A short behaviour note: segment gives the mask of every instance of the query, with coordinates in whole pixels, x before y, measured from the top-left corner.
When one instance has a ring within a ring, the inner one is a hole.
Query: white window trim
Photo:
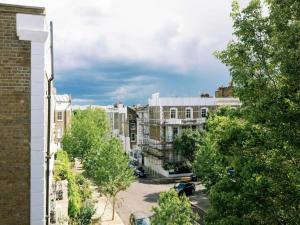
[[[170,119],[177,119],[178,117],[178,109],[173,107],[174,108],[170,108]],[[172,118],[171,115],[172,110],[175,110],[175,118]]]
[[[185,109],[185,118],[187,119],[193,119],[193,108],[192,107],[188,107],[186,108]],[[191,115],[190,118],[187,117],[187,110],[190,110],[191,111]]]
[[[200,117],[202,118],[206,118],[208,114],[208,108],[206,107],[202,107],[200,110]],[[205,109],[206,109],[206,117],[203,117],[202,114],[202,110]]]

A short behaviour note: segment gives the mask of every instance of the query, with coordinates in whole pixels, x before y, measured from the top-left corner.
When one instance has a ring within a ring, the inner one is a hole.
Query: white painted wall
[[[47,125],[45,104],[47,99],[46,96],[45,73],[46,63],[45,65],[46,57],[46,42],[48,35],[46,24],[45,16],[40,15],[18,14],[16,16],[17,34],[20,40],[24,40],[31,41],[31,136],[30,177],[30,225],[40,225],[45,224],[45,200],[46,196],[45,189],[45,168],[46,144],[47,142],[45,124]]]

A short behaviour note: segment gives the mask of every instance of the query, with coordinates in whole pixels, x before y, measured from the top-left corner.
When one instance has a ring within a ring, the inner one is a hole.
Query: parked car
[[[134,170],[134,175],[139,178],[146,178],[147,176],[147,175],[143,168],[141,167],[138,168]]]
[[[130,220],[129,218],[130,225],[151,225],[150,219],[153,214],[152,213],[142,212],[135,212],[130,215]]]
[[[196,182],[198,179],[198,177],[194,174],[193,173],[190,177],[191,181]]]
[[[128,168],[136,169],[138,166],[138,162],[134,160],[131,160],[128,165],[130,167]]]
[[[190,195],[194,194],[195,190],[195,184],[190,182],[179,182],[181,183],[177,183],[174,187],[174,188],[180,197],[182,195],[185,193],[186,195]]]

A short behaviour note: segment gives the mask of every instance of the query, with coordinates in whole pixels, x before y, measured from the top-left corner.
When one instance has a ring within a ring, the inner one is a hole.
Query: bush
[[[94,215],[95,211],[94,204],[91,203],[91,202],[87,202],[81,207],[80,212],[77,218],[78,224],[83,225],[89,225],[91,224],[92,216]]]
[[[55,159],[54,177],[56,181],[61,180],[66,180],[68,177],[70,172],[70,168],[68,156],[67,152],[63,151],[57,151],[55,155],[56,161]]]
[[[86,218],[89,211],[90,212],[87,208],[92,205],[84,203],[89,200],[91,197],[90,183],[83,175],[74,173],[71,168],[72,167],[67,152],[63,151],[58,151],[56,154],[55,171],[54,169],[55,179],[58,180],[68,180],[68,195],[69,201],[68,210],[68,214],[73,224],[83,224],[81,223],[76,223],[81,220],[82,217]]]
[[[79,175],[76,175],[75,180],[76,178],[76,183],[79,188],[80,194],[82,198],[82,201],[85,201],[91,198],[92,194],[92,192],[90,188],[90,181],[81,174],[77,174]]]

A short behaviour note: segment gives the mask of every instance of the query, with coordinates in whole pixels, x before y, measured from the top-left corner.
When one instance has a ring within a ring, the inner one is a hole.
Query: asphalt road
[[[123,222],[127,225],[129,224],[129,217],[132,212],[141,211],[150,212],[153,206],[157,205],[157,201],[160,193],[164,191],[169,190],[175,184],[156,184],[147,179],[142,179],[135,182],[125,191],[118,194],[117,211]]]
[[[116,209],[118,213],[125,225],[129,225],[129,217],[132,212],[143,211],[147,212],[151,211],[152,207],[157,205],[157,201],[160,193],[169,189],[175,185],[173,184],[158,184],[151,181],[151,179],[140,179],[135,182],[125,191],[118,194],[118,200],[116,205]],[[201,192],[202,186],[200,185],[196,185],[196,191],[194,196],[190,196],[191,203],[197,206],[197,210],[201,215],[203,210],[205,211],[209,206],[207,197]]]

